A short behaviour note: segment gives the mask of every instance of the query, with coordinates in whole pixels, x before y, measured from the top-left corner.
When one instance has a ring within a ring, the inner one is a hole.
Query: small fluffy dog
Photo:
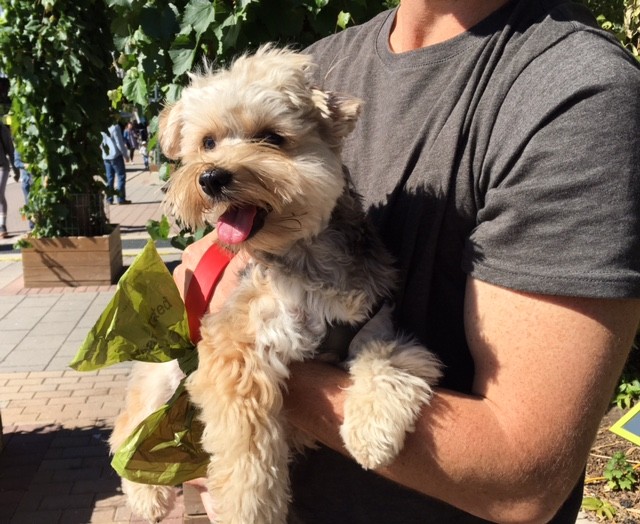
[[[292,446],[303,439],[292,434],[282,411],[283,393],[291,362],[314,358],[330,326],[337,324],[359,325],[368,319],[393,292],[395,276],[390,257],[366,220],[358,195],[353,191],[341,162],[341,143],[355,125],[361,106],[360,100],[317,89],[311,81],[312,63],[309,56],[265,45],[253,55],[239,57],[228,69],[193,75],[179,102],[163,110],[160,120],[160,142],[165,156],[182,162],[170,180],[167,199],[175,214],[190,227],[215,224],[219,241],[226,249],[246,251],[251,257],[239,285],[220,312],[202,318],[202,341],[198,344],[199,368],[187,379],[187,388],[204,424],[203,447],[211,455],[207,483],[215,504],[218,521],[223,524],[284,524],[290,495],[288,467]],[[431,353],[411,340],[397,337],[390,326],[387,307],[350,344],[347,368],[351,376],[341,434],[346,448],[364,468],[376,468],[391,462],[403,446],[406,431],[412,431],[421,406],[430,401],[433,385],[440,376],[440,365]],[[126,412],[119,417],[111,441],[115,450],[140,420],[169,397],[177,382],[175,365],[146,364],[134,372]],[[172,502],[170,488],[123,482],[133,510],[154,521],[163,517]],[[169,386],[157,377],[164,374],[174,382]]]

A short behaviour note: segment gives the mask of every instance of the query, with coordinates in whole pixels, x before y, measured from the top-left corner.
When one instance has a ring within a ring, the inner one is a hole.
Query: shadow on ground
[[[99,501],[121,495],[119,478],[111,467],[107,440],[110,432],[104,425],[76,428],[68,428],[55,424],[45,426],[9,428],[9,432],[4,434],[4,448],[0,454],[0,522],[10,523],[63,522],[90,523],[94,509]]]

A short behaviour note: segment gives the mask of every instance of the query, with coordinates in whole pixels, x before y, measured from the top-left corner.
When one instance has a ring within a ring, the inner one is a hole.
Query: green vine
[[[238,2],[222,0],[105,0],[115,15],[111,28],[118,54],[117,63],[122,69],[124,77],[120,87],[109,92],[114,108],[127,101],[138,106],[151,121],[157,114],[161,104],[177,100],[183,87],[188,81],[187,73],[205,61],[224,63],[248,48],[254,48],[264,42],[271,41],[303,47],[348,25],[365,21],[387,7],[387,2],[360,0],[353,1],[339,0],[245,0]]]
[[[612,33],[620,42],[636,59],[640,60],[640,0],[584,0],[584,2],[594,14],[602,28]]]
[[[101,140],[100,131],[109,126],[109,102],[106,94],[118,81],[111,66],[112,38],[109,31],[109,11],[102,0],[0,0],[4,14],[0,22],[0,69],[9,77],[11,84],[11,125],[16,144],[35,181],[24,213],[35,223],[34,237],[67,236],[74,233],[68,228],[77,214],[76,194],[97,196],[98,206],[83,219],[91,224],[91,231],[101,235],[105,220],[100,197],[104,185],[101,180],[104,170],[99,147]]]

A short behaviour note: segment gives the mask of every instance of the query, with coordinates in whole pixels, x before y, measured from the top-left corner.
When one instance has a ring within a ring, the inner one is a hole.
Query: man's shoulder
[[[626,53],[612,34],[600,27],[592,13],[584,5],[566,0],[545,0],[538,3],[519,0],[520,9],[516,9],[514,25],[511,38],[519,47],[521,39],[527,43],[523,50],[544,55],[556,48],[563,50],[573,63],[582,58],[589,61],[602,56],[609,57],[623,57]]]
[[[636,91],[640,84],[640,65],[618,42],[613,36],[599,27],[590,12],[580,5],[562,1],[546,0],[552,6],[546,10],[531,8],[530,14],[541,16],[537,22],[524,18],[523,31],[512,39],[512,45],[505,51],[509,70],[522,80],[517,84],[527,92],[549,98],[555,89],[560,97],[577,92],[585,93],[591,89],[610,89],[616,85]]]

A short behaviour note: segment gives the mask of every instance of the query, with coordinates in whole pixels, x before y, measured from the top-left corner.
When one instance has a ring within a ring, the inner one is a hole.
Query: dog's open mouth
[[[264,224],[268,211],[263,208],[251,205],[240,207],[231,207],[224,212],[218,219],[216,228],[219,240],[227,244],[238,244],[245,241],[257,232]]]

